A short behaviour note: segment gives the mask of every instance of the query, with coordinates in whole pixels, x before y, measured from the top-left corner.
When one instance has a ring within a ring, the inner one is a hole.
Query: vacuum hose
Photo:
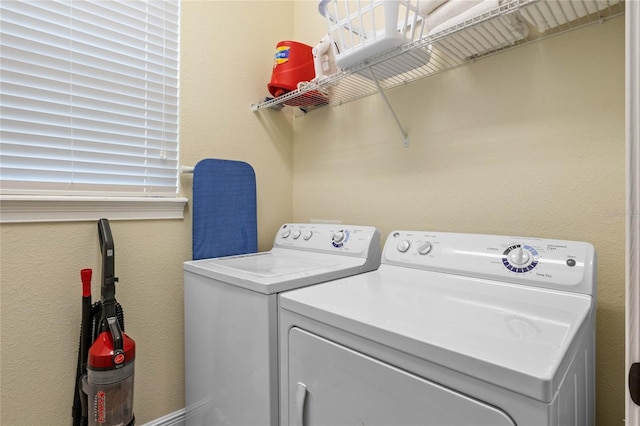
[[[77,367],[73,409],[72,408],[73,424],[75,426],[87,425],[87,404],[86,397],[81,389],[81,377],[86,374],[88,351],[94,339],[92,331],[93,316],[92,313],[93,309],[91,303],[91,287],[92,269],[84,269],[80,272],[82,284],[82,318],[80,330],[80,338]]]
[[[81,325],[80,334],[80,339],[78,351],[78,360],[77,364],[75,386],[74,393],[74,397],[72,409],[73,426],[82,426],[82,413],[84,404],[81,403],[80,386],[80,379],[83,374],[81,366],[82,348],[82,327]]]
[[[93,304],[91,313],[92,319],[92,328],[93,332],[92,337],[92,343],[103,330],[101,330],[101,324],[100,319],[102,315],[102,305],[99,301]],[[125,322],[123,309],[119,302],[115,302],[115,307],[116,317],[122,331],[125,332]]]

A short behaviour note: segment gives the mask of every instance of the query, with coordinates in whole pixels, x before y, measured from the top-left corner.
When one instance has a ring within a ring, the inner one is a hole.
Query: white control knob
[[[509,261],[514,265],[525,265],[530,260],[530,255],[528,250],[523,250],[521,246],[509,252]]]
[[[420,255],[427,255],[432,249],[432,244],[429,242],[425,242],[421,244],[420,245],[417,250]]]
[[[344,231],[339,231],[335,233],[332,238],[333,242],[338,243],[342,242],[344,240],[345,236]]]
[[[290,234],[290,230],[286,229],[283,232],[282,230],[281,237],[286,239],[287,238],[288,238]]]
[[[294,230],[293,233],[292,237],[297,240],[300,236],[301,235],[301,231],[299,230]]]
[[[411,244],[408,240],[402,240],[398,242],[397,246],[397,250],[400,252],[404,253],[410,248]]]
[[[312,231],[305,231],[303,234],[303,239],[305,240],[309,240],[312,236],[313,235]]]

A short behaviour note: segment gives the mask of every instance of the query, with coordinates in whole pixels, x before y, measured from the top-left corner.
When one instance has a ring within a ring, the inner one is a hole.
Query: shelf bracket
[[[380,84],[371,67],[368,67],[369,72],[373,81],[374,81],[377,88],[383,99],[394,119],[402,135],[403,139],[403,147],[407,148],[409,145],[408,135],[397,116],[393,108],[385,94]]]

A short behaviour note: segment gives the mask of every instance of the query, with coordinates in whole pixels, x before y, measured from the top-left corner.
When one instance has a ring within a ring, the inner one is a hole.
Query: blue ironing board
[[[216,159],[205,159],[198,162],[194,168],[193,189],[193,260],[251,253],[257,252],[257,220],[255,172],[249,164],[239,161]]]

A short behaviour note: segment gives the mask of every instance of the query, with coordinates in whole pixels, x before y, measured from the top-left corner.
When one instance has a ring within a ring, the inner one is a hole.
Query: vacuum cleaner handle
[[[111,284],[110,280],[114,280],[113,283],[118,279],[114,277],[115,273],[115,249],[108,219],[103,219],[98,220],[98,225],[100,248],[102,255],[102,287],[106,284]]]
[[[108,219],[100,219],[98,223],[99,236],[101,253],[102,253],[102,271],[101,294],[101,300],[103,304],[115,304],[115,283],[119,280],[115,275],[115,249]],[[113,313],[109,312],[106,316],[115,316],[115,309]]]
[[[119,280],[115,275],[115,249],[108,219],[99,219],[98,224],[100,247],[102,255],[102,271],[101,294],[102,313],[100,321],[100,332],[111,331],[114,341],[115,347],[121,349],[121,330],[119,325],[112,320],[117,318],[116,310],[115,287],[115,283]]]

